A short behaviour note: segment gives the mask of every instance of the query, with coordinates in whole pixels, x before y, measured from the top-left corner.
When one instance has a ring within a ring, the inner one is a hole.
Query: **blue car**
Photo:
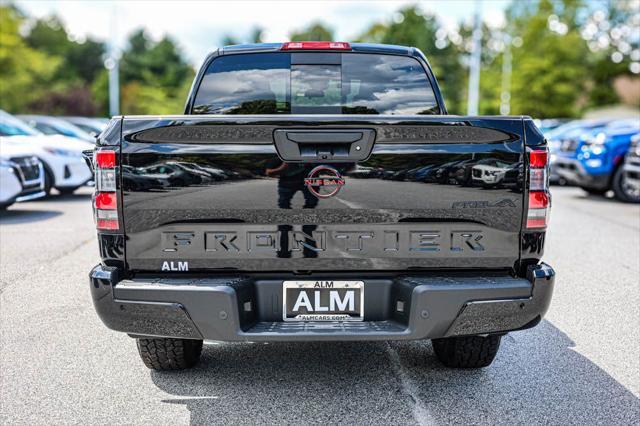
[[[603,128],[611,121],[607,120],[574,120],[544,133],[546,140],[547,138],[550,154],[550,182],[553,184],[567,184],[567,180],[558,173],[558,168],[557,161],[558,157],[571,157],[575,151],[580,139],[583,134],[592,132]]]
[[[603,194],[612,189],[618,199],[629,202],[635,200],[622,183],[623,173],[622,165],[625,156],[629,150],[632,138],[640,133],[640,121],[633,119],[628,120],[615,120],[604,126],[596,126],[588,131],[583,131],[579,138],[572,140],[567,149],[562,149],[556,153],[554,164],[558,175],[569,182],[578,186],[591,194]]]

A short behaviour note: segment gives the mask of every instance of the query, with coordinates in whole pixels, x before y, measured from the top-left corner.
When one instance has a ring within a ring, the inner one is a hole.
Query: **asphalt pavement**
[[[435,360],[430,342],[218,344],[205,347],[200,365],[185,372],[159,373],[148,371],[139,359],[133,339],[105,328],[95,314],[88,291],[88,270],[99,261],[88,189],[75,196],[61,196],[13,206],[0,215],[0,424],[278,424],[307,423],[386,424],[639,424],[640,416],[640,208],[604,198],[587,196],[579,189],[554,187],[551,221],[544,258],[557,272],[556,288],[550,311],[538,327],[506,336],[495,362],[487,369],[471,371],[446,369]]]

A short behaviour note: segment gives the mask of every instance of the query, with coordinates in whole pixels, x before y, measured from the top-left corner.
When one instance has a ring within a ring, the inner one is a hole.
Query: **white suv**
[[[42,161],[44,169],[44,193],[49,193],[52,188],[56,188],[60,193],[65,194],[71,193],[92,179],[92,174],[83,157],[82,151],[94,149],[94,144],[59,135],[45,135],[5,112],[0,110],[0,149],[4,150],[10,147],[22,148],[26,151],[30,151]]]
[[[23,147],[7,145],[3,145],[0,151],[0,210],[4,209],[15,202],[25,201],[39,198],[45,195],[44,188],[44,170],[42,162],[35,156],[33,150]]]

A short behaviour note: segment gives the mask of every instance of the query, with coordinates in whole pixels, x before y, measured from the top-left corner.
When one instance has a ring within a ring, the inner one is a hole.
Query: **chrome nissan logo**
[[[328,166],[321,165],[312,170],[304,181],[305,185],[312,194],[319,198],[328,198],[337,194],[345,183],[345,181],[337,170]]]

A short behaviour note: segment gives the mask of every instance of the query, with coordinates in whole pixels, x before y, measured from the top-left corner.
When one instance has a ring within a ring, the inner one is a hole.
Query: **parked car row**
[[[0,155],[2,179],[0,183],[0,208],[6,208],[14,202],[37,198],[48,195],[53,187],[62,194],[68,194],[91,181],[93,176],[82,155],[82,151],[93,149],[95,138],[71,122],[61,118],[38,116],[23,116],[26,121],[0,110]],[[96,120],[93,131],[97,134],[101,131],[101,125],[107,125]],[[78,120],[77,116],[69,119]]]
[[[467,155],[461,154],[458,160],[445,163],[425,164],[407,169],[396,170],[380,167],[364,167],[357,164],[351,168],[347,167],[342,171],[346,176],[363,179],[381,179],[397,181],[409,181],[423,183],[447,185],[456,185],[464,187],[497,188],[506,188],[516,190],[523,175],[522,167],[518,164],[511,163],[502,158],[497,158],[490,155]]]
[[[92,173],[83,158],[82,151],[93,149],[95,138],[107,125],[108,119],[81,117],[55,117],[39,115],[25,115],[13,116],[0,110],[0,210],[17,201],[28,200],[48,195],[53,187],[62,194],[69,194],[92,180]],[[640,118],[611,120],[542,120],[538,124],[549,142],[550,154],[550,182],[560,184],[569,183],[580,187],[589,193],[601,195],[611,190],[622,201],[640,203]],[[346,174],[354,178],[375,178],[490,187],[501,186],[508,187],[516,181],[521,171],[495,158],[465,159],[441,165],[425,165],[405,170],[383,170],[379,168],[358,166]],[[204,181],[220,181],[237,178],[225,170],[214,168],[198,170],[186,169],[182,163],[160,165],[150,181],[147,170],[143,179],[135,170],[124,170],[124,178],[134,186],[155,189],[165,188],[186,178]]]
[[[620,201],[640,203],[640,192],[638,188],[637,159],[637,144],[633,148],[632,141],[640,138],[640,117],[637,118],[610,120],[575,120],[546,131],[545,136],[549,142],[551,167],[550,178],[552,183],[567,183],[578,186],[590,194],[602,195],[611,190]]]

